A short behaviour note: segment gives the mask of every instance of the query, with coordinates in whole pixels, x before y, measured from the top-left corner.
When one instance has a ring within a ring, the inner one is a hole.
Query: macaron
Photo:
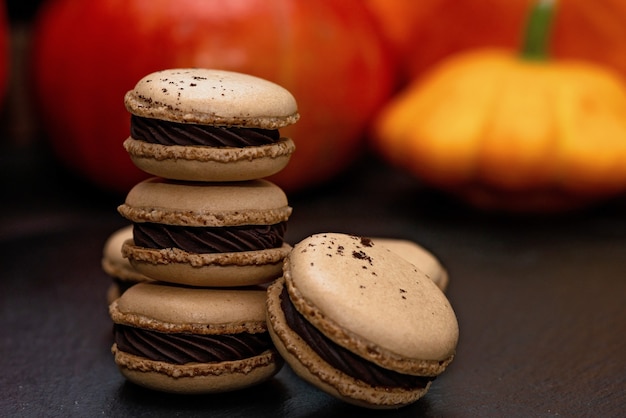
[[[328,233],[313,235],[296,244],[284,264],[284,276],[269,286],[267,304],[268,328],[277,349],[296,374],[318,388],[348,403],[374,409],[398,408],[412,403],[426,394],[434,379],[444,371],[454,358],[459,332],[456,316],[448,300],[438,287],[416,266],[371,239],[343,234]]]
[[[120,214],[133,223],[133,239],[125,242],[122,248],[123,254],[137,271],[152,279],[174,283],[196,286],[214,286],[221,287],[244,286],[269,282],[282,274],[282,261],[292,248],[284,239],[287,223],[292,210],[282,189],[270,182],[262,179],[238,182],[205,183],[201,182],[185,182],[155,177],[139,183],[130,190],[123,204],[118,207]]]
[[[158,391],[187,394],[214,393],[236,390],[255,385],[267,380],[277,373],[283,365],[283,361],[277,353],[268,334],[265,316],[266,291],[262,289],[217,289],[195,288],[152,282],[136,284],[110,305],[109,312],[114,324],[114,343],[111,347],[115,362],[123,376],[133,383]]]
[[[423,271],[425,275],[433,281],[442,291],[446,291],[449,281],[449,276],[447,271],[434,254],[418,244],[412,241],[403,239],[385,238],[375,237],[371,239],[376,243],[383,246],[407,260]]]
[[[128,225],[113,232],[107,239],[103,247],[101,266],[103,271],[113,280],[107,292],[107,301],[109,304],[127,290],[131,285],[152,280],[140,273],[130,264],[129,260],[122,255],[122,246],[125,241],[132,238],[132,225]]]
[[[149,74],[137,82],[134,88],[126,93],[124,100],[126,108],[131,115],[130,136],[123,145],[137,167],[150,174],[172,179],[198,181],[240,181],[266,177],[284,169],[296,147],[291,139],[281,136],[279,130],[296,122],[299,118],[296,100],[288,90],[267,80],[241,73],[219,70],[194,68],[164,70]]]

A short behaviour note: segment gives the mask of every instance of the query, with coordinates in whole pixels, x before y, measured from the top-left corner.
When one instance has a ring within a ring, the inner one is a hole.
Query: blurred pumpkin
[[[123,106],[123,94],[147,73],[165,68],[182,67],[220,68],[252,74],[271,80],[289,89],[297,99],[301,118],[297,124],[280,132],[296,141],[297,149],[286,169],[272,179],[287,190],[297,190],[328,180],[349,164],[363,146],[363,134],[373,115],[390,96],[393,82],[393,64],[388,58],[384,43],[370,14],[360,0],[331,1],[281,0],[178,0],[57,0],[45,3],[35,24],[33,46],[33,72],[36,98],[44,130],[56,152],[65,163],[100,186],[124,192],[146,175],[133,166],[121,144],[129,133],[129,118]]]
[[[435,63],[452,54],[480,47],[491,47],[515,50],[520,46],[527,10],[536,0],[365,0],[393,45],[400,64],[400,70],[405,81],[421,75]],[[626,42],[626,0],[561,0],[558,4],[559,12],[555,19],[551,41],[551,50],[554,58],[590,60],[610,66],[626,77],[626,56],[623,52]]]
[[[407,168],[429,184],[457,194],[478,207],[511,211],[544,211],[569,209],[626,191],[626,86],[619,76],[605,68],[583,61],[548,60],[545,56],[546,35],[551,9],[549,2],[540,2],[530,21],[526,46],[522,57],[503,50],[484,49],[454,55],[437,66],[421,80],[411,85],[383,109],[375,125],[375,145],[389,161]]]

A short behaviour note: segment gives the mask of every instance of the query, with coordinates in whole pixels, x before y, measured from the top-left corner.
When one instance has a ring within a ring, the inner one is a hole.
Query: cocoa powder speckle
[[[352,255],[354,258],[362,260],[366,260],[370,265],[373,265],[373,261],[371,257],[366,254],[365,252],[361,251],[354,251],[353,250]]]

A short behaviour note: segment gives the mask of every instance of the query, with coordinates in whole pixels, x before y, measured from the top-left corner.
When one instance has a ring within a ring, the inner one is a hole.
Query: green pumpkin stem
[[[526,25],[524,42],[521,54],[523,58],[533,60],[544,60],[548,59],[549,55],[548,51],[549,47],[549,38],[551,26],[556,0],[537,0],[531,11]]]

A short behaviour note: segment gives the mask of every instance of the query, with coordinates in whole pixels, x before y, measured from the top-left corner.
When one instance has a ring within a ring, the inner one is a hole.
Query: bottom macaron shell
[[[256,285],[270,282],[282,274],[282,264],[283,260],[291,250],[291,246],[285,243],[280,248],[243,252],[204,254],[192,254],[179,249],[167,249],[159,250],[135,246],[130,239],[123,245],[123,252],[129,259],[133,267],[144,275],[153,279],[170,283],[198,286],[226,287]]]
[[[282,367],[284,363],[281,357],[273,350],[268,350],[260,355],[243,360],[217,363],[197,363],[178,365],[157,361],[150,360],[123,352],[115,344],[111,347],[117,366],[124,377],[135,384],[154,390],[165,392],[183,394],[201,394],[220,393],[242,389],[259,384],[273,377]]]
[[[413,403],[426,394],[431,385],[430,381],[424,388],[409,389],[381,387],[375,387],[352,377],[334,368],[327,363],[294,332],[287,326],[285,317],[280,306],[280,297],[284,284],[284,279],[279,279],[268,288],[267,310],[268,316],[268,330],[276,348],[282,357],[299,377],[327,393],[345,402],[358,406],[373,409],[395,409]]]
[[[267,177],[280,171],[287,165],[295,148],[293,141],[288,138],[282,138],[279,142],[269,145],[239,148],[193,147],[189,146],[152,144],[129,137],[123,144],[134,164],[144,172],[169,179],[191,181],[243,181]]]

